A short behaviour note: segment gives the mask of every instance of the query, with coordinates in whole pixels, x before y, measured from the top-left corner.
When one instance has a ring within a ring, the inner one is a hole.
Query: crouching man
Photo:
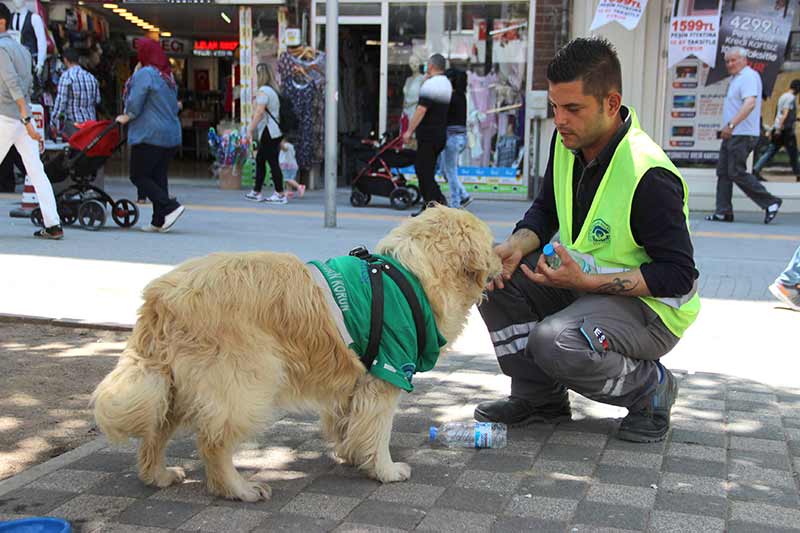
[[[502,371],[512,379],[509,398],[479,404],[475,410],[475,420],[507,423],[511,426],[565,420],[571,417],[567,388],[598,402],[626,407],[630,411],[621,423],[618,438],[636,442],[662,441],[668,432],[671,408],[679,391],[675,377],[660,362],[694,321],[700,309],[692,244],[688,229],[687,187],[679,172],[659,146],[640,127],[633,109],[622,105],[620,64],[614,48],[602,38],[579,38],[562,47],[548,66],[549,98],[554,111],[556,131],[550,145],[549,161],[539,194],[509,239],[495,248],[504,265],[503,274],[491,283],[488,299],[480,307]],[[561,243],[554,246],[561,265],[551,269],[540,250],[559,230]]]

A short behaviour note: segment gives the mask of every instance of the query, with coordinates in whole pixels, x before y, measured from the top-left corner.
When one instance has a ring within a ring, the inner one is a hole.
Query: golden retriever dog
[[[314,409],[320,414],[323,435],[332,442],[338,458],[365,471],[368,475],[385,483],[410,479],[410,465],[391,460],[389,446],[393,417],[402,390],[367,373],[358,357],[344,342],[329,311],[326,298],[303,261],[290,254],[257,252],[253,253],[219,253],[188,261],[148,284],[133,332],[114,370],[98,385],[92,397],[97,424],[113,443],[132,437],[141,439],[138,454],[139,477],[148,484],[164,487],[184,480],[183,470],[165,465],[165,448],[174,431],[182,425],[197,433],[197,446],[205,463],[208,491],[226,498],[253,501],[271,497],[270,486],[245,480],[235,469],[232,458],[237,445],[267,425],[276,408],[292,412]],[[430,303],[438,329],[448,341],[456,340],[465,325],[470,307],[481,300],[486,281],[502,270],[488,226],[467,211],[434,206],[400,224],[378,243],[375,252],[392,256],[417,277]]]

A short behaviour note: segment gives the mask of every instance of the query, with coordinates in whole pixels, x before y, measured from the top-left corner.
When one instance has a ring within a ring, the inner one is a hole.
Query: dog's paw
[[[184,469],[180,467],[169,467],[164,469],[156,475],[153,484],[160,488],[164,488],[176,483],[182,482],[186,476]]]
[[[384,467],[378,467],[375,471],[375,478],[383,483],[388,483],[408,480],[411,476],[411,468],[407,463],[399,462],[393,462]]]
[[[255,482],[244,482],[242,488],[228,496],[231,499],[236,499],[247,502],[255,502],[261,500],[270,500],[272,493],[272,489],[268,484]]]

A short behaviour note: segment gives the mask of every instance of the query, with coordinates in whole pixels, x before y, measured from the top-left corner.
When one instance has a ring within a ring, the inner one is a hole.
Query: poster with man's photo
[[[791,29],[797,2],[789,0],[723,0],[718,44],[716,66],[710,71],[707,83],[711,85],[728,76],[724,58],[725,53],[737,47],[745,48],[748,54],[748,64],[761,75],[764,93],[770,95],[784,59],[784,54]]]

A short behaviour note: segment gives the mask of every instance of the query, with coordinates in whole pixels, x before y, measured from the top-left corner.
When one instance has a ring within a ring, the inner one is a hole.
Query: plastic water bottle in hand
[[[432,426],[429,431],[429,440],[450,448],[502,448],[506,446],[507,440],[506,424],[482,422],[448,422],[437,428]]]
[[[561,260],[554,248],[553,244],[547,243],[543,248],[543,253],[545,257],[545,261],[550,268],[554,270],[558,269],[561,265]]]

